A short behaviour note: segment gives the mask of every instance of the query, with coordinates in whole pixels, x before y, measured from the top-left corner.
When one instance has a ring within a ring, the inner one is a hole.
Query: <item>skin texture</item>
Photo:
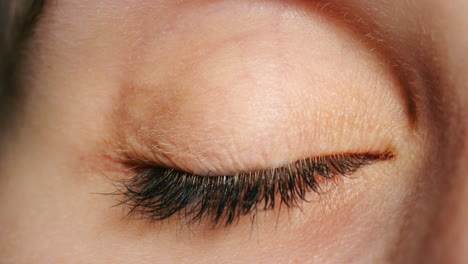
[[[463,0],[379,1],[233,1],[99,0],[59,1],[47,3],[28,47],[23,70],[23,94],[21,110],[6,132],[0,149],[0,258],[3,263],[466,263],[468,259],[468,208],[468,152],[466,146],[468,84],[468,36],[462,33],[468,24],[468,2]],[[151,223],[136,216],[125,218],[127,208],[116,205],[118,197],[98,194],[116,192],[115,179],[126,179],[134,176],[123,163],[129,160],[178,169],[208,177],[277,167],[304,158],[337,153],[393,151],[395,158],[364,167],[349,178],[339,178],[328,184],[324,194],[309,193],[310,201],[296,208],[259,212],[253,221],[247,215],[228,228],[211,229],[204,221],[190,226],[177,219]]]

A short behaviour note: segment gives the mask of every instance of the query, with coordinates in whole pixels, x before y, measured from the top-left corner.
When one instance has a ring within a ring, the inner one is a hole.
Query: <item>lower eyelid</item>
[[[349,176],[362,167],[380,161],[388,160],[394,157],[393,152],[384,152],[379,154],[366,153],[358,154],[339,154],[302,160],[277,169],[238,174],[231,176],[199,176],[171,169],[161,168],[144,165],[139,167],[133,167],[140,175],[132,179],[120,182],[123,188],[116,193],[123,196],[122,204],[130,208],[129,214],[137,214],[151,221],[157,221],[166,219],[176,215],[190,223],[198,220],[206,219],[214,226],[221,224],[227,225],[231,224],[242,215],[253,214],[258,210],[272,210],[279,202],[289,207],[296,207],[302,201],[306,201],[305,194],[310,191],[320,192],[320,183],[334,178],[339,175]]]

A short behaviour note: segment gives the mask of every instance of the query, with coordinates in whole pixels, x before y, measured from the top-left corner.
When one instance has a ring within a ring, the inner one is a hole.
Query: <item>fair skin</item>
[[[154,0],[124,1],[82,0],[78,1],[57,1],[47,4],[31,41],[25,70],[23,107],[8,130],[0,152],[0,258],[9,263],[467,263],[468,255],[468,176],[467,120],[468,106],[468,35],[463,33],[468,25],[468,0],[389,1],[257,0],[182,1]],[[113,157],[121,153],[161,166],[175,168],[207,177],[273,168],[304,158],[343,153],[384,152],[389,150],[395,154],[394,158],[365,166],[348,178],[340,177],[322,194],[308,193],[309,202],[295,208],[258,212],[253,222],[247,214],[228,227],[210,228],[207,222],[191,224],[175,219],[153,222],[133,217],[125,218],[126,207],[115,206],[118,197],[98,194],[116,192],[115,180],[131,177],[121,160]]]

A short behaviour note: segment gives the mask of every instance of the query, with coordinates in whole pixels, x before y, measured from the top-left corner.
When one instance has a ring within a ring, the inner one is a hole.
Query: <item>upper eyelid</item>
[[[265,124],[261,123],[257,126],[249,125],[250,130],[231,129],[236,126],[240,127],[247,124],[236,124],[237,120],[221,125],[221,122],[207,122],[209,126],[201,121],[207,120],[208,115],[198,122],[197,117],[205,115],[204,111],[197,112],[191,104],[178,106],[177,104],[160,108],[143,107],[141,117],[148,113],[148,118],[138,119],[140,115],[132,116],[133,111],[139,113],[140,102],[136,99],[121,105],[116,113],[113,131],[120,131],[111,139],[115,145],[120,145],[131,155],[136,156],[135,161],[139,162],[144,159],[151,160],[155,163],[146,162],[152,165],[164,165],[188,171],[204,174],[208,171],[213,174],[228,173],[235,171],[235,165],[241,165],[245,170],[249,170],[256,166],[275,166],[282,163],[287,163],[308,155],[314,155],[332,152],[332,145],[348,146],[343,151],[352,151],[358,149],[373,150],[372,146],[367,145],[371,140],[363,133],[355,133],[356,139],[351,140],[352,144],[348,144],[340,138],[346,138],[340,134],[356,127],[360,128],[362,123],[379,121],[380,114],[369,115],[369,120],[363,120],[367,115],[361,114],[361,108],[356,109],[356,116],[348,109],[335,120],[329,116],[333,112],[333,117],[343,109],[320,113],[321,107],[326,109],[327,105],[313,104],[299,107],[312,110],[303,114],[311,120],[301,120],[301,115],[293,116],[293,111],[285,110],[281,113],[291,124],[291,129],[279,129],[276,133],[278,144],[276,149],[269,147],[261,148],[269,145],[264,137],[257,140],[258,135],[265,135],[264,131],[271,133],[272,129],[259,129]],[[393,141],[393,129],[383,129],[380,122],[374,127],[381,129],[384,133],[375,132],[372,136],[379,140],[372,140],[372,145],[388,144],[388,140]],[[260,142],[256,151],[251,151],[249,146],[241,146],[254,141],[242,139],[255,138],[255,142]],[[186,113],[179,114],[183,119],[179,121],[169,106],[178,109],[186,109]],[[299,136],[283,136],[297,128]],[[285,127],[285,125],[272,122],[264,122],[271,126]],[[159,111],[170,113],[159,120]],[[250,112],[246,111],[244,120],[250,121]],[[176,94],[175,100],[176,104],[179,98],[183,98],[183,94]],[[222,131],[229,131],[235,131],[232,135],[227,135]],[[231,164],[219,165],[219,163],[230,160]],[[220,142],[216,145],[211,143],[212,138]],[[397,107],[398,117],[402,116],[399,107]],[[152,95],[140,94],[142,99]],[[305,124],[311,124],[312,129],[306,128]],[[188,124],[197,124],[192,127],[184,127]],[[132,97],[123,92],[122,97]],[[215,121],[217,116],[208,116]],[[374,111],[379,114],[387,111]],[[191,111],[198,115],[190,116]],[[301,141],[308,141],[308,144],[302,144]],[[127,88],[136,88],[130,84]],[[267,152],[272,155],[265,158]],[[307,149],[301,146],[312,146]],[[193,120],[185,124],[185,120]],[[199,166],[191,166],[194,162]],[[292,98],[298,101],[302,98]],[[272,116],[266,116],[265,121]],[[161,98],[155,97],[156,102]],[[194,98],[194,102],[201,101]],[[283,150],[290,148],[289,152]],[[259,155],[263,158],[256,159]],[[202,135],[197,137],[192,135]]]
[[[428,80],[433,79],[419,71],[418,67],[411,67],[415,62],[408,59],[409,56],[405,56],[396,45],[395,41],[391,37],[388,33],[388,29],[384,27],[387,24],[377,23],[378,18],[371,17],[369,11],[344,1],[318,1],[313,8],[313,10],[325,16],[331,22],[345,28],[353,33],[362,43],[368,47],[368,50],[378,56],[385,64],[388,71],[392,73],[398,83],[400,96],[404,99],[405,109],[410,125],[413,127],[417,124],[419,116],[417,90],[415,83],[424,83],[423,79]],[[305,9],[312,9],[304,2]]]
[[[328,155],[324,155],[301,159],[295,162],[281,166],[269,169],[256,170],[246,171],[241,171],[234,175],[213,175],[207,176],[203,175],[199,175],[181,170],[177,168],[166,167],[154,164],[152,161],[147,160],[129,159],[121,161],[129,168],[131,168],[131,170],[140,171],[144,170],[148,168],[160,168],[173,170],[182,173],[193,175],[201,177],[218,177],[231,176],[242,175],[247,176],[256,173],[268,172],[289,169],[293,167],[302,162],[312,161],[319,161],[317,160],[326,161],[332,159],[338,159],[341,157],[346,157],[346,156],[358,159],[366,156],[368,161],[383,161],[393,159],[395,156],[395,152],[388,150],[380,152],[372,153],[339,153]]]

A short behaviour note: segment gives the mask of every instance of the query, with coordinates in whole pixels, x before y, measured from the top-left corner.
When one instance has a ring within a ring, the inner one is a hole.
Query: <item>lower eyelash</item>
[[[325,156],[301,160],[283,167],[267,170],[238,174],[231,176],[201,176],[165,168],[149,166],[141,166],[136,169],[140,174],[133,179],[121,182],[123,188],[118,193],[124,197],[120,204],[130,207],[129,214],[139,213],[143,218],[155,221],[167,219],[175,215],[185,218],[190,223],[207,218],[214,227],[220,224],[228,226],[241,216],[249,214],[255,215],[257,210],[272,210],[280,203],[290,207],[296,207],[300,201],[307,201],[305,196],[309,191],[320,192],[320,180],[329,180],[339,175],[348,176],[355,172],[363,166],[371,164],[376,161],[392,159],[393,154],[387,152],[379,155],[366,153],[362,154],[342,154]]]

